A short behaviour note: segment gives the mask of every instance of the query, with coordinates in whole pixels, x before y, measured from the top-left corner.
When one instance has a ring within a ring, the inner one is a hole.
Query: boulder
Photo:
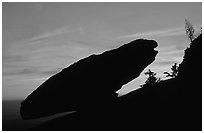
[[[139,39],[123,45],[118,48],[110,50],[98,55],[90,55],[90,56],[80,60],[59,72],[51,77],[30,94],[21,104],[20,112],[23,119],[30,119],[53,115],[54,114],[70,111],[89,112],[90,110],[93,112],[101,111],[105,112],[103,113],[111,111],[117,103],[117,95],[115,92],[120,89],[122,85],[126,84],[139,76],[142,71],[150,64],[154,61],[156,56],[158,52],[153,49],[158,46],[155,40],[149,40]]]

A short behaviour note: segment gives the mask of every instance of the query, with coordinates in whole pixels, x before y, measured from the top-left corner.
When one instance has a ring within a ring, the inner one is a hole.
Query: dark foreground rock
[[[108,131],[130,131],[134,130],[141,131],[201,131],[202,129],[202,61],[202,37],[201,35],[191,43],[190,48],[185,49],[185,54],[182,62],[179,66],[179,72],[177,77],[170,79],[162,81],[159,83],[152,86],[145,86],[124,96],[118,98],[117,102],[117,106],[105,108],[107,112],[99,111],[79,112],[74,113],[74,114],[54,119],[31,129],[32,130],[72,130],[76,131],[81,130],[101,131],[99,130]]]
[[[46,81],[27,97],[21,104],[20,112],[23,119],[29,119],[52,115],[58,113],[70,111],[76,111],[80,114],[85,112],[94,118],[94,112],[98,112],[95,114],[104,114],[114,112],[118,105],[117,100],[117,95],[115,92],[121,88],[125,84],[138,77],[143,70],[151,63],[155,60],[155,57],[157,53],[154,49],[157,45],[156,41],[150,40],[146,40],[140,39],[131,42],[120,47],[103,53],[99,55],[92,55],[86,58],[82,59],[75,63],[64,69],[59,73],[53,76]]]
[[[195,39],[185,51],[182,63],[179,66],[178,77],[163,81],[153,86],[148,86],[141,88],[126,95],[120,98],[120,108],[121,114],[127,114],[126,117],[130,118],[135,121],[135,130],[161,130],[198,131],[202,131],[202,34]],[[137,127],[136,125],[141,125]]]

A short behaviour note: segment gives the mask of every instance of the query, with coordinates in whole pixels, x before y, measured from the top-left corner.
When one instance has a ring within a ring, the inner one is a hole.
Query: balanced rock
[[[140,39],[131,42],[120,47],[112,50],[110,50],[98,55],[92,55],[88,57],[84,58],[64,69],[62,71],[51,77],[41,85],[26,98],[21,104],[20,112],[23,119],[30,119],[42,117],[64,112],[71,111],[85,111],[89,112],[90,109],[93,113],[93,110],[108,111],[112,109],[117,100],[117,95],[115,92],[121,88],[125,84],[138,77],[143,70],[150,64],[154,61],[156,56],[158,52],[153,49],[157,47],[157,43],[152,40],[148,40]]]

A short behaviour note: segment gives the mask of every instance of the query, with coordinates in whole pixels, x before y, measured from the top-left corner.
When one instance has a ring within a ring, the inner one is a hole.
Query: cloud
[[[11,54],[9,55],[2,55],[2,62],[3,64],[11,62],[13,63],[16,62],[25,62],[29,60],[29,57],[24,56],[16,54],[12,55]]]
[[[158,61],[154,63],[162,67],[163,66],[169,65],[167,66],[172,65],[177,61],[171,60],[168,60],[164,61]]]
[[[33,76],[44,77],[48,77],[60,72],[63,68],[59,67],[60,68],[52,68],[49,70],[46,69],[42,67],[26,67],[22,68],[18,66],[15,67],[17,68],[10,70],[12,69],[7,70],[9,69],[5,70],[5,68],[2,73],[2,77],[19,76],[29,76],[27,75]]]
[[[185,31],[184,27],[181,27],[177,28],[164,30],[154,31],[140,33],[125,35],[117,37],[120,39],[131,38],[136,38],[145,36],[154,37],[152,36],[157,37],[173,36],[184,35],[185,35]]]
[[[60,72],[62,69],[63,68],[57,68],[50,70],[42,71],[38,74],[43,75],[47,77],[47,76],[51,76],[56,74]]]
[[[17,68],[12,70],[3,70],[2,74],[3,78],[5,76],[11,76],[22,75],[26,75],[36,73],[40,70],[37,70],[37,69],[33,67],[25,68],[19,68],[17,65]]]
[[[133,34],[123,35],[116,38],[120,39],[134,38],[143,37],[164,37],[175,36],[179,36],[187,34],[185,32],[185,27],[183,26],[184,27],[179,27],[170,29],[160,30],[145,32]],[[200,31],[200,27],[202,27],[201,25],[197,24],[198,25],[194,25],[194,27],[195,31],[199,32]]]
[[[55,36],[62,34],[67,32],[70,27],[69,26],[65,26],[54,30],[43,33],[30,39],[30,41],[36,41],[49,38]]]

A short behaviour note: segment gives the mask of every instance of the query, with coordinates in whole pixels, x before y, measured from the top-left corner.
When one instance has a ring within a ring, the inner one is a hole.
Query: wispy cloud
[[[7,77],[11,77],[12,79],[12,76],[19,76],[24,77],[29,75],[33,77],[33,76],[36,77],[34,76],[43,77],[48,77],[53,75],[59,72],[64,68],[60,67],[56,67],[48,68],[47,69],[43,67],[34,67],[28,66],[30,67],[24,67],[22,68],[18,66],[16,66],[16,69],[11,69],[13,70],[9,69],[9,70],[7,69],[2,72],[2,76],[3,78]]]
[[[43,33],[30,39],[30,41],[36,41],[44,39],[55,36],[68,32],[68,31],[70,27],[69,26],[65,26],[54,30]]]
[[[161,37],[176,36],[184,35],[186,34],[185,31],[185,27],[183,26],[181,27],[179,27],[170,29],[158,30],[145,32],[132,34],[124,35],[118,37],[118,39],[136,38],[141,37]],[[200,32],[200,29],[202,26],[198,24],[194,25],[194,28],[196,32]]]
[[[184,35],[185,34],[185,30],[184,27],[178,27],[180,28],[169,29],[163,30],[153,31],[140,33],[125,35],[117,37],[120,39],[127,38],[131,38],[144,37],[142,36],[148,37],[146,36],[151,37],[156,36],[158,37],[171,36]]]

